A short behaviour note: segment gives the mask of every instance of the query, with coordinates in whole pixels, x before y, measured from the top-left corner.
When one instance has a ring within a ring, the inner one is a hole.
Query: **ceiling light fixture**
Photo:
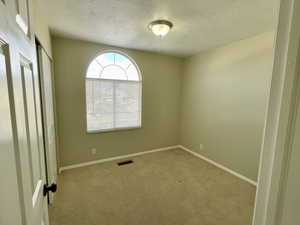
[[[156,20],[152,22],[151,22],[148,27],[156,36],[163,37],[167,35],[173,26],[173,25],[170,21],[164,20]]]

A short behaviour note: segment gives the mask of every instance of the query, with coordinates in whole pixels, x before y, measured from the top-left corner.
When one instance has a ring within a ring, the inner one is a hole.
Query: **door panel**
[[[35,207],[38,192],[40,189],[42,184],[41,175],[40,149],[38,137],[37,122],[36,114],[35,99],[34,95],[35,92],[33,82],[33,74],[31,69],[31,65],[29,64],[22,63],[21,67],[22,81],[23,91],[23,95],[25,107],[26,129],[27,133],[27,137],[28,149],[30,149],[29,154],[30,176],[31,183],[32,187],[32,195],[33,193],[32,199],[33,207]]]
[[[7,70],[7,57],[4,53],[5,44],[0,39],[0,103],[1,101],[0,108],[0,176],[1,180],[0,197],[0,224],[21,224],[22,222],[21,202],[18,187],[17,170],[16,166],[16,161],[14,153],[14,147],[12,126],[11,119],[11,109],[9,101],[8,89]]]
[[[30,196],[30,203],[26,207],[30,209],[28,213],[30,220],[30,224],[42,224],[40,223],[48,224],[48,221],[44,219],[47,214],[47,202],[42,193],[45,182],[45,172],[44,174],[45,166],[44,155],[41,124],[41,117],[40,102],[38,84],[38,80],[33,71],[33,63],[24,57],[20,56],[20,67],[22,84],[23,102],[24,106],[25,122],[27,142],[27,155],[23,158],[28,160],[28,164],[29,172],[27,175],[29,181],[30,179],[31,192],[25,194]],[[22,164],[25,165],[25,162]]]
[[[29,14],[28,4],[28,0],[16,0],[17,7],[17,11],[16,20],[17,23],[27,36],[29,29],[29,17],[28,12]]]
[[[18,13],[23,19],[26,23],[28,26],[28,1],[26,0],[17,0],[18,2]]]
[[[44,129],[45,137],[45,143],[47,164],[48,178],[48,184],[57,183],[57,172],[56,149],[56,136],[55,129],[54,106],[53,101],[52,68],[52,64],[51,60],[45,52],[41,46],[39,46],[38,51],[39,59],[39,63],[41,83],[42,104],[43,112]],[[50,204],[53,200],[53,193],[50,193]]]

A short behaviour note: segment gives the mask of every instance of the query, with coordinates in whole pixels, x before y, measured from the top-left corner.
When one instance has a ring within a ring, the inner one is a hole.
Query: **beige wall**
[[[40,6],[40,1],[42,0],[32,0],[33,8],[33,19],[34,23],[33,25],[35,34],[41,43],[46,52],[47,52],[48,56],[52,57],[51,37],[50,34],[49,28],[44,17],[43,12]]]
[[[53,41],[53,53],[55,69],[56,92],[61,166],[116,156],[173,145],[181,144],[235,171],[256,181],[257,176],[263,127],[273,60],[273,39],[274,33],[270,32],[196,55],[185,60],[178,58],[139,51],[122,49],[81,41],[55,37]],[[140,67],[143,77],[143,128],[134,130],[109,132],[105,133],[87,134],[85,128],[85,85],[84,81],[85,71],[90,61],[102,51],[110,49],[117,49],[123,51],[134,59]],[[90,154],[92,147],[97,149],[97,155]],[[205,145],[203,149],[199,149],[201,144]]]
[[[55,37],[53,40],[53,49],[56,91],[56,100],[58,112],[58,127],[61,166],[122,155],[178,144],[180,86],[180,80],[182,73],[182,59],[139,51],[120,49],[134,59],[142,72],[143,82],[142,128],[133,130],[108,132],[104,133],[86,134],[85,121],[85,73],[90,61],[102,51],[116,48],[103,45],[80,41]],[[91,148],[97,148],[97,155],[91,155]]]
[[[181,125],[180,140],[181,144],[233,170],[254,180],[257,179],[260,151],[265,114],[272,68],[273,54],[273,45],[274,33],[270,32],[255,37],[250,39],[244,40],[219,48],[205,52],[189,58],[185,61],[184,74],[182,82],[181,105]],[[203,144],[204,149],[200,149],[200,144]]]

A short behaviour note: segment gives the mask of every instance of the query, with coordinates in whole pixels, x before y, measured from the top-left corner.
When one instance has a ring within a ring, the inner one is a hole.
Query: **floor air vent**
[[[119,161],[118,165],[121,166],[133,163],[133,160],[128,160],[120,162]]]

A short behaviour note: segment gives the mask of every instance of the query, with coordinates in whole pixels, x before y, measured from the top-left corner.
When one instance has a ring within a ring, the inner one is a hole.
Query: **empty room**
[[[199,0],[85,0],[0,0],[0,148],[0,173],[1,177],[0,200],[0,225],[230,225],[299,225],[299,164],[300,117],[298,113],[300,94],[299,64],[300,34],[299,17],[300,3],[293,0],[213,0],[209,1]]]

